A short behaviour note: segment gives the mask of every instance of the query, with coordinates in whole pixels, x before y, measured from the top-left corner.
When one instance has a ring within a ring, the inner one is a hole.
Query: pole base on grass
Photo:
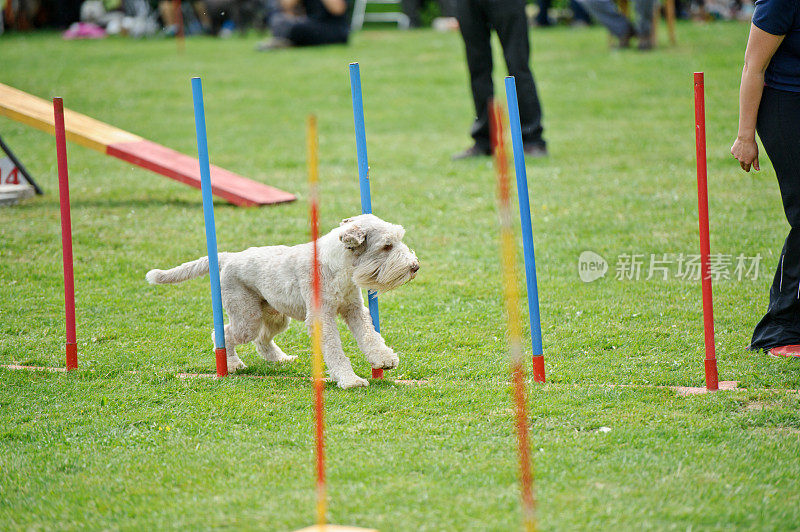
[[[705,365],[706,387],[709,391],[715,391],[719,389],[718,377],[718,373],[717,368],[716,359],[705,359]]]
[[[383,379],[384,377],[384,370],[379,368],[372,368],[371,373],[372,371],[372,378],[375,379]]]
[[[539,355],[532,358],[533,366],[533,372],[534,382],[541,383],[545,383],[545,374],[544,359],[543,355]]]
[[[722,381],[718,383],[718,387],[712,390],[705,387],[693,387],[671,386],[668,388],[674,389],[678,395],[683,396],[702,394],[708,393],[709,391],[724,390],[730,391],[737,390],[747,391],[744,389],[738,389],[738,381]]]
[[[224,377],[228,375],[227,364],[227,358],[226,347],[216,348],[215,351],[216,368],[217,372],[217,377]]]
[[[334,525],[315,525],[298,530],[295,532],[378,532],[377,529],[370,529],[357,527]]]
[[[77,345],[74,343],[66,343],[66,370],[75,370],[78,368],[77,349]]]

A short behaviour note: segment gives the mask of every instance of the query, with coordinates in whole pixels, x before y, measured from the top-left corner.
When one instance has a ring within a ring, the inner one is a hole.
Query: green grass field
[[[753,326],[766,308],[769,283],[786,230],[773,170],[764,159],[761,173],[743,174],[728,153],[737,127],[737,91],[747,30],[746,24],[678,25],[679,45],[647,53],[609,51],[603,29],[533,31],[533,65],[543,103],[550,158],[528,162],[548,384],[531,388],[529,400],[540,526],[546,530],[793,529],[800,520],[800,398],[800,362],[745,352]],[[303,243],[308,237],[304,121],[314,111],[320,123],[322,230],[360,211],[347,63],[361,62],[374,212],[404,226],[423,267],[415,281],[381,298],[383,336],[401,355],[400,367],[366,389],[326,388],[331,522],[396,531],[509,531],[521,525],[498,250],[494,173],[490,159],[450,162],[449,155],[467,146],[472,110],[460,37],[429,32],[364,31],[349,46],[255,54],[256,38],[190,39],[182,56],[170,40],[63,42],[57,34],[7,35],[0,39],[0,81],[45,98],[61,95],[68,107],[186,153],[196,154],[190,76],[203,76],[211,159],[215,164],[299,195],[297,203],[247,210],[216,202],[219,250],[237,251],[255,245]],[[180,380],[175,372],[213,372],[208,279],[155,288],[144,283],[144,273],[206,255],[200,192],[71,143],[69,147],[80,371],[70,375],[0,370],[0,530],[298,529],[314,521],[312,411],[309,342],[302,325],[295,322],[277,343],[300,359],[289,367],[266,364],[250,345],[239,350],[251,374],[294,379]],[[56,160],[53,137],[0,116],[0,132],[45,189],[46,195],[0,211],[0,363],[64,366],[64,323]],[[712,253],[763,257],[759,278],[719,280],[714,287],[720,379],[738,381],[745,390],[687,397],[654,387],[610,388],[614,384],[702,386],[704,353],[699,282],[677,278],[677,255],[698,254],[691,73],[706,71]],[[604,278],[585,284],[578,276],[578,255],[588,249],[605,257],[610,269]],[[620,256],[643,255],[641,279],[615,279]],[[358,374],[368,375],[369,367],[342,324],[343,342]],[[647,278],[650,256],[669,254],[669,279]],[[400,378],[427,380],[424,386],[393,385]],[[496,68],[497,88],[505,71]]]

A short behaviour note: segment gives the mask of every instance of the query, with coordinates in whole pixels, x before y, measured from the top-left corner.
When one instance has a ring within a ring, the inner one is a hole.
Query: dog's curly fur
[[[359,347],[373,368],[396,368],[400,359],[373,328],[368,310],[364,305],[361,288],[386,292],[414,278],[419,268],[417,257],[402,241],[405,231],[402,226],[388,223],[370,213],[343,220],[338,228],[318,239],[318,247],[322,285],[322,345],[324,359],[332,379],[342,388],[368,385],[367,381],[357,376],[343,351],[336,323],[337,314],[342,316],[355,337]],[[287,362],[297,358],[285,354],[272,339],[287,329],[290,318],[305,322],[310,335],[312,325],[311,298],[312,247],[310,242],[302,245],[256,247],[237,253],[219,253],[220,279],[223,305],[231,323],[225,326],[228,371],[246,367],[236,354],[234,346],[255,341],[257,352],[268,361]],[[145,279],[152,284],[177,283],[207,274],[209,270],[208,257],[203,257],[168,270],[150,270]]]

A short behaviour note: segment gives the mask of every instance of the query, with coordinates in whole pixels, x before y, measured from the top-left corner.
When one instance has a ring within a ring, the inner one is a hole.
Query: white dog
[[[399,364],[399,358],[372,326],[370,315],[363,302],[361,288],[386,292],[414,278],[419,268],[417,257],[402,241],[405,231],[402,226],[388,223],[373,215],[367,214],[343,220],[338,228],[318,239],[318,247],[322,284],[322,345],[324,360],[333,380],[342,388],[368,385],[368,381],[357,376],[343,351],[336,322],[337,313],[343,317],[362,351],[373,368],[393,369]],[[310,242],[292,247],[282,246],[253,247],[238,253],[219,253],[220,279],[223,305],[231,323],[225,326],[228,371],[246,367],[236,354],[234,346],[255,341],[257,351],[266,361],[287,362],[297,358],[285,354],[273,341],[274,337],[288,328],[289,318],[305,322],[310,335],[312,326],[311,305],[312,246]],[[168,270],[150,270],[145,279],[152,284],[177,283],[209,273],[208,257],[203,257]]]

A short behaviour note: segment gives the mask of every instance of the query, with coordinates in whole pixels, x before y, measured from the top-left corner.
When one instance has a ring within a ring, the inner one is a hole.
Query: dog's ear
[[[344,225],[353,221],[354,221],[354,218],[352,217],[344,219],[340,222],[340,226]]]
[[[349,249],[355,249],[362,245],[366,238],[366,231],[357,225],[353,225],[341,233],[339,237],[344,246]]]

